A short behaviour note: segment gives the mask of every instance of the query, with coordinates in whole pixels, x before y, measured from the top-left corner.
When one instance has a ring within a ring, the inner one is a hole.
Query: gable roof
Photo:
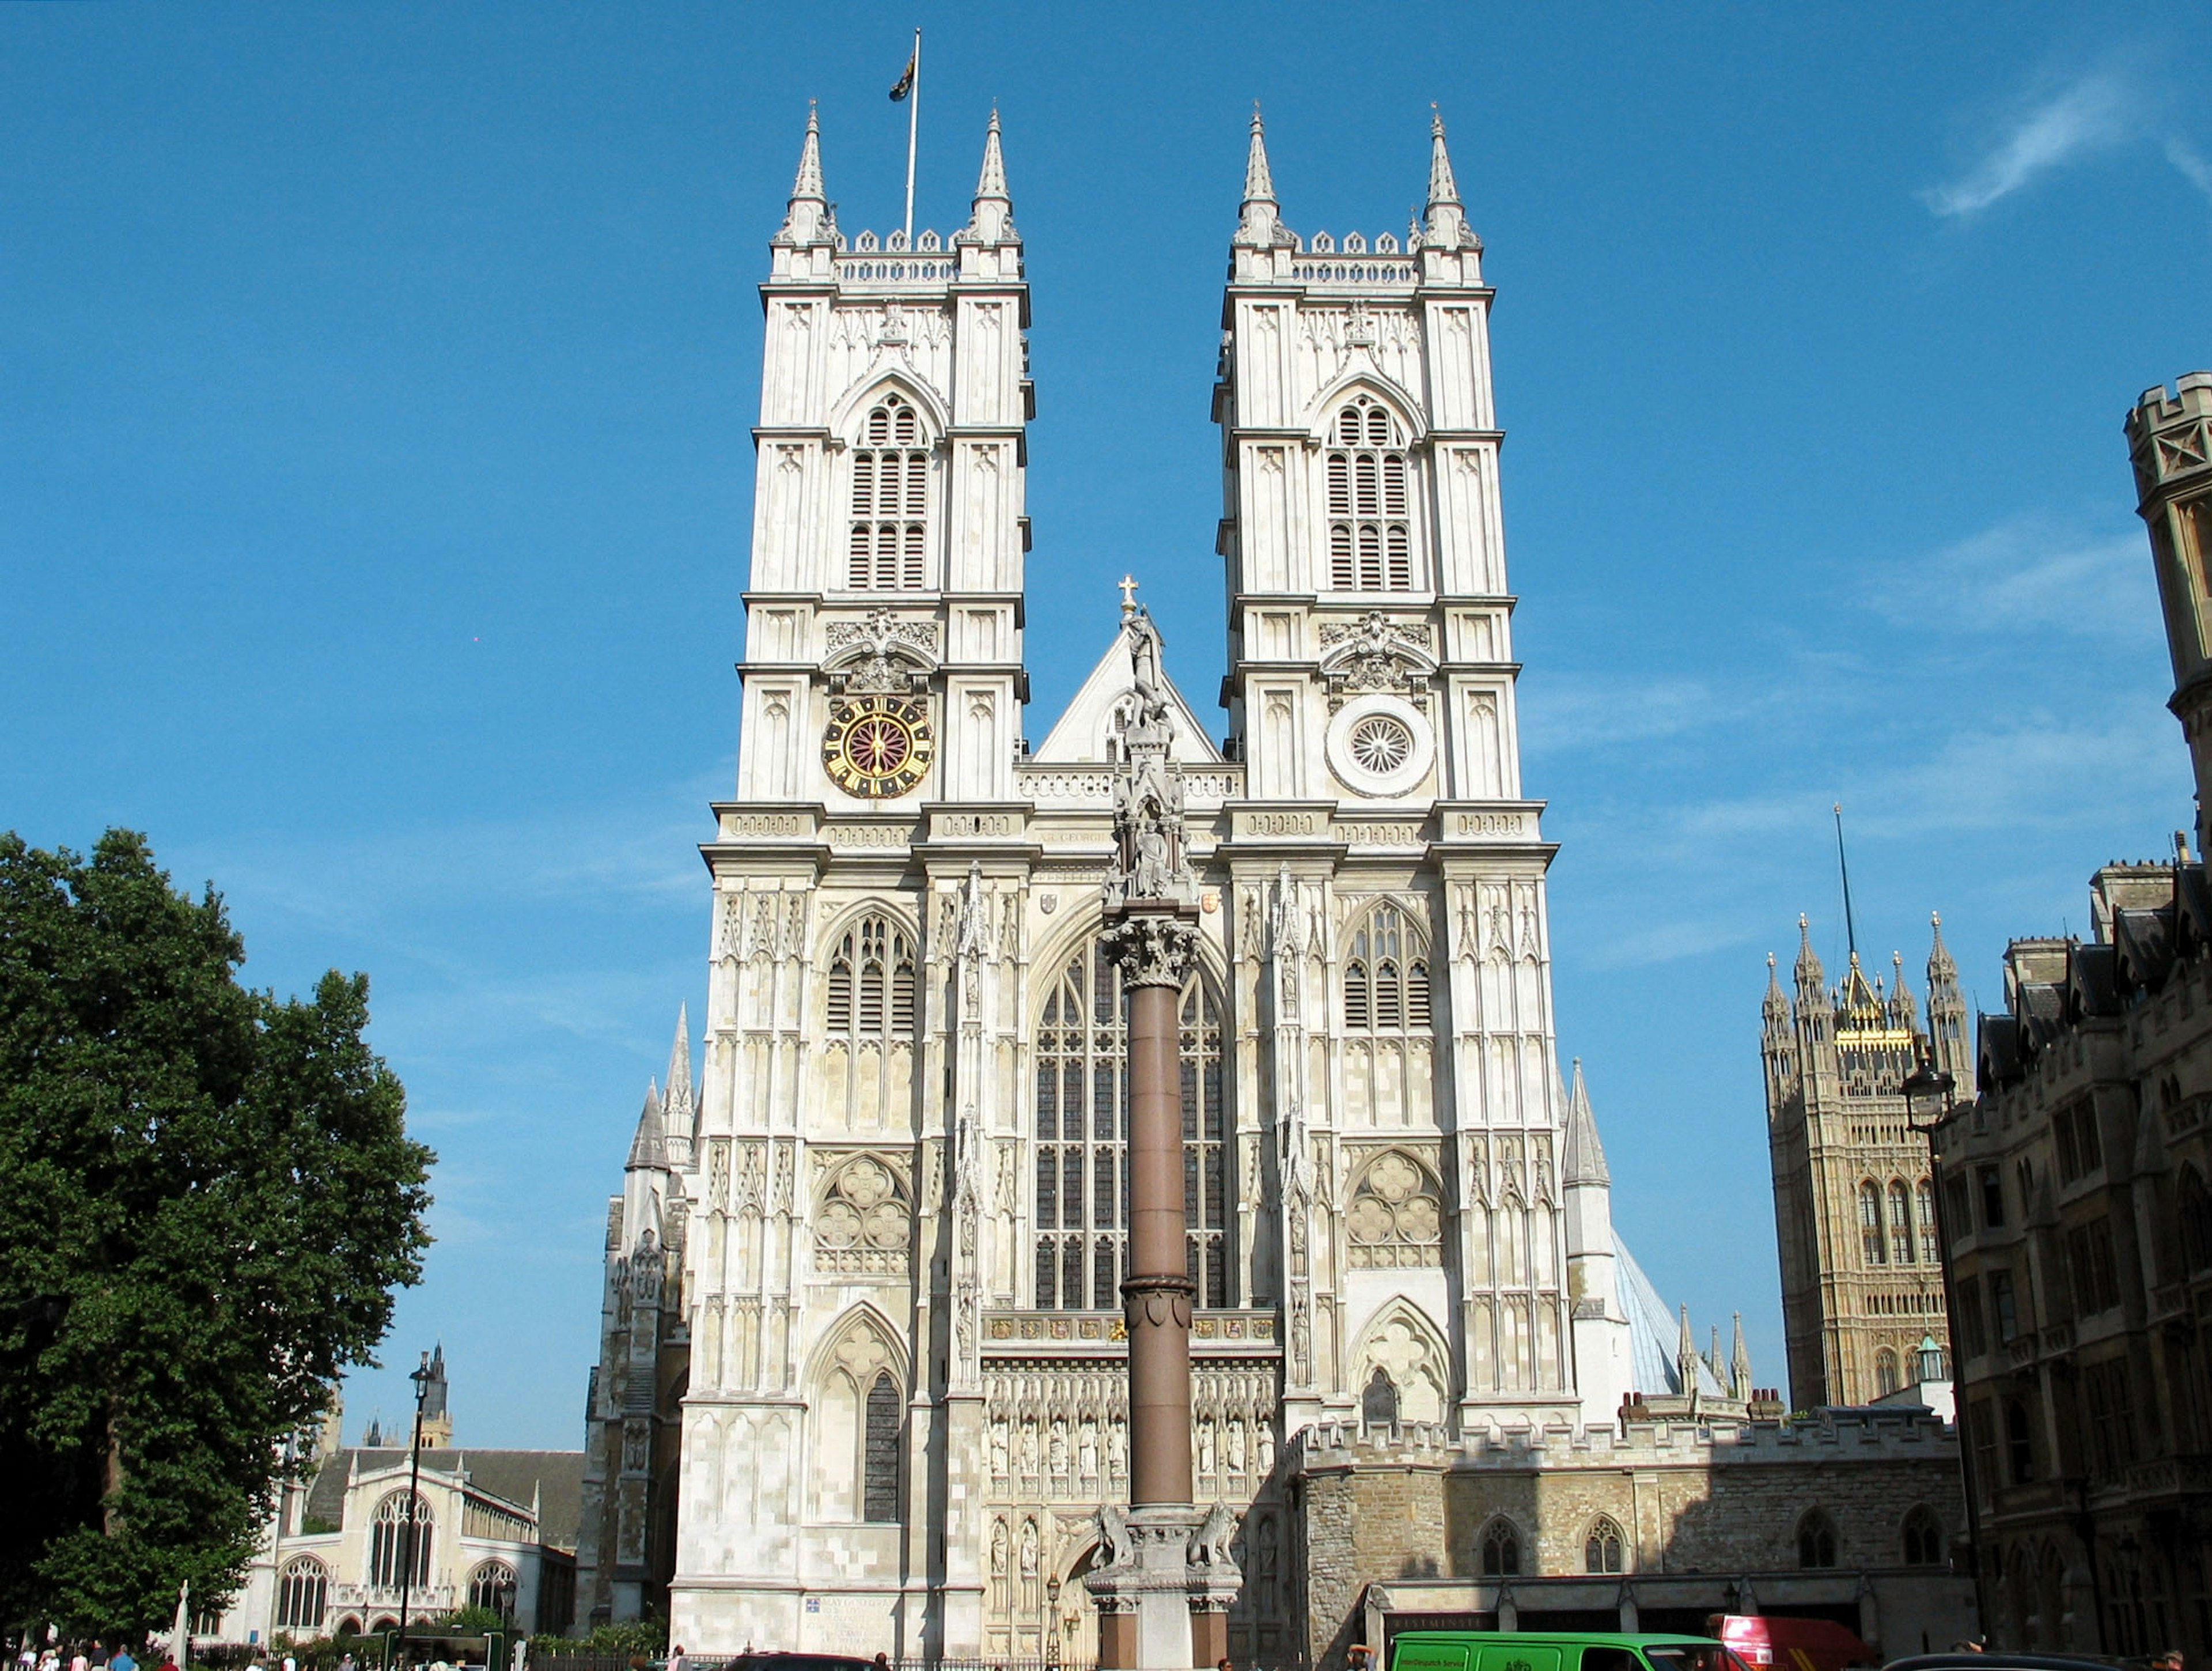
[[[1115,637],[1031,759],[1034,763],[1054,765],[1107,764],[1118,759],[1111,747],[1118,704],[1132,689],[1132,662],[1126,627]],[[1169,756],[1184,765],[1218,765],[1223,759],[1205,726],[1178,688],[1163,672],[1167,694],[1176,724]]]

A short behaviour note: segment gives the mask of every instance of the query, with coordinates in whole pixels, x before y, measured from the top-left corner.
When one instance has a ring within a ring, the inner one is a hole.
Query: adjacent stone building
[[[1741,1571],[1765,1573],[1875,1467],[1943,1455],[1951,1442],[1904,1412],[1821,1447],[1776,1425],[1743,1351],[1698,1352],[1613,1233],[1610,1177],[1587,1088],[1563,1074],[1553,1025],[1542,805],[1522,785],[1482,256],[1436,122],[1425,206],[1407,233],[1297,235],[1283,224],[1256,116],[1231,258],[1212,400],[1224,456],[1224,514],[1213,534],[1231,602],[1222,741],[1133,640],[1158,641],[1124,578],[1118,628],[1068,708],[1032,747],[1023,717],[1029,296],[995,116],[967,224],[954,235],[847,234],[836,223],[812,119],[769,272],[736,798],[716,805],[702,1066],[681,1028],[665,1089],[650,1091],[607,1223],[601,1355],[590,1387],[580,1603],[590,1620],[660,1611],[694,1654],[772,1645],[930,1657],[1091,1661],[1098,1509],[1129,1496],[1123,1328],[1127,1044],[1119,973],[1098,950],[1117,767],[1135,705],[1171,723],[1200,946],[1181,1006],[1197,1491],[1236,1517],[1231,1650],[1242,1660],[1338,1655],[1371,1594],[1413,1577],[1382,1539],[1318,1536],[1312,1505],[1388,1484],[1412,1455],[1455,1504],[1427,1571],[1480,1580],[1498,1515],[1533,1514],[1501,1576],[1577,1575],[1592,1526],[1608,1593],[1680,1569],[1678,1528],[1742,1445],[1805,1461],[1788,1486],[1744,1497]],[[1960,1520],[1935,1468],[1910,1475],[1914,1522],[1812,1536],[1808,1564],[1853,1596],[1901,1565],[1932,1583]],[[1707,1576],[1653,1607],[1717,1607],[1724,1580]],[[1594,1509],[1542,1485],[1586,1471]],[[1170,541],[1131,567],[1189,561]]]
[[[469,1606],[501,1613],[525,1632],[563,1632],[573,1621],[582,1459],[578,1452],[454,1448],[441,1350],[425,1399],[424,1442],[416,1486],[416,1568],[406,1582],[408,1619],[420,1624]],[[384,1630],[398,1622],[407,1547],[406,1508],[414,1461],[405,1431],[386,1436],[374,1422],[362,1447],[341,1444],[342,1406],[334,1400],[329,1416],[305,1445],[304,1469],[282,1492],[242,1588],[216,1618],[195,1627],[195,1644],[258,1644]]]
[[[2009,1646],[2139,1654],[2178,1644],[2194,1661],[2212,1651],[2212,1397],[2206,1335],[2212,1319],[2212,886],[2185,835],[2170,860],[2106,865],[2090,881],[2089,937],[2019,939],[2004,957],[2004,1009],[1980,1018],[1973,1100],[1945,1125],[1940,1150],[1954,1265],[1961,1399],[1993,1636]],[[2212,747],[2212,372],[2146,393],[2127,421],[2142,514],[2148,528],[2176,678],[2172,700],[2196,768],[2200,833]]]
[[[1899,1086],[1927,1052],[1964,1083],[1971,1065],[1959,974],[1937,924],[1926,968],[1929,1023],[1923,1034],[1900,954],[1893,956],[1892,979],[1869,979],[1854,948],[1841,985],[1830,985],[1803,916],[1791,991],[1785,992],[1771,954],[1761,1037],[1791,1407],[1869,1405],[1916,1385],[1948,1381],[1949,1339],[1927,1139],[1911,1129]]]

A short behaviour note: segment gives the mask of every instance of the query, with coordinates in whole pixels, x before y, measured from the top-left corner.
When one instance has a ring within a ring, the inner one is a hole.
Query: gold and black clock
[[[925,701],[895,695],[878,694],[849,698],[836,707],[823,737],[822,758],[827,774],[848,794],[868,798],[888,798],[908,793],[925,777],[934,758],[934,736]]]

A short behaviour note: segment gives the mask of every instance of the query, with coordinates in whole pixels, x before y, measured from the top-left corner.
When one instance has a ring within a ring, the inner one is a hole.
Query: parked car
[[[1399,1633],[1391,1642],[1388,1671],[1747,1671],[1742,1660],[1721,1642],[1708,1638],[1674,1635],[1582,1632],[1508,1632],[1464,1631],[1413,1631]]]

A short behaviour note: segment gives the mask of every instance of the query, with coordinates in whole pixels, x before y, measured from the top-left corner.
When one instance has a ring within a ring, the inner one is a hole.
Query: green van
[[[1502,1632],[1468,1631],[1407,1631],[1391,1640],[1388,1671],[1747,1671],[1741,1660],[1720,1643],[1708,1638],[1682,1636],[1572,1632]]]

